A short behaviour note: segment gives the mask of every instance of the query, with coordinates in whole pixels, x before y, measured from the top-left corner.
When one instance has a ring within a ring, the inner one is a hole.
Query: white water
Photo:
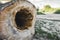
[[[56,14],[51,14],[53,15],[49,14],[47,15],[37,15],[36,18],[36,25],[35,25],[37,32],[34,37],[35,39],[33,40],[60,40],[60,15]],[[54,37],[54,35],[55,35],[55,36]]]

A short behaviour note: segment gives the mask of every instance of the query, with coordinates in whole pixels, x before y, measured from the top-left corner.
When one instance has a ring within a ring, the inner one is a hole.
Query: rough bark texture
[[[36,9],[34,5],[28,1],[24,0],[17,0],[19,1],[16,0],[14,1],[12,1],[8,3],[4,4],[0,4],[1,5],[0,8],[0,39],[3,40],[31,40],[31,39],[34,34],[34,27],[35,21]]]

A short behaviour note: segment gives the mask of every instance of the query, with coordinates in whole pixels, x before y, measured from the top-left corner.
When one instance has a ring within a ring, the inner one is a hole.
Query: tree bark
[[[0,4],[1,5],[0,10],[0,39],[5,40],[31,40],[33,35],[34,35],[34,31],[35,33],[34,28],[35,22],[36,10],[35,6],[33,4],[26,0],[14,0],[16,1],[12,1],[4,4]]]

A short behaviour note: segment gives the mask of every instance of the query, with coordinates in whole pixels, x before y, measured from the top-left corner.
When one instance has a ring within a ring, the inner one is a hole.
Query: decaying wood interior
[[[0,8],[0,39],[3,40],[31,40],[32,35],[33,37],[34,31],[34,26],[35,22],[36,10],[35,6],[33,4],[26,0],[17,0],[13,1],[13,0],[9,2],[4,4],[0,4],[1,5]],[[22,37],[22,35],[23,35],[23,36]]]
[[[17,27],[17,28],[22,30],[23,29],[29,29],[27,28],[32,26],[33,15],[29,12],[30,11],[26,9],[22,9],[16,13],[15,20]]]

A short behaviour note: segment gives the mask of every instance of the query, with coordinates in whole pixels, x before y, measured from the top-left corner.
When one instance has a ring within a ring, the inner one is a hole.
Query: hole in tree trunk
[[[25,30],[23,29],[28,29],[28,27],[31,27],[33,18],[33,15],[29,12],[30,11],[26,9],[22,9],[16,13],[15,20],[16,24],[18,29]]]

